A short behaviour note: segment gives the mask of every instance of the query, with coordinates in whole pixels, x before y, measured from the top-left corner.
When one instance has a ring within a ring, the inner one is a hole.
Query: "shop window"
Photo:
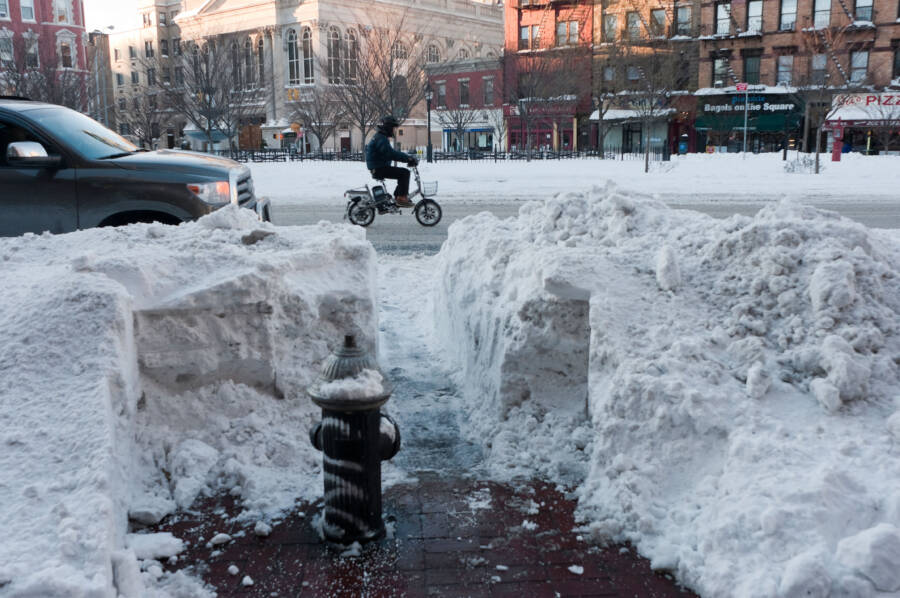
[[[814,0],[814,27],[818,29],[827,27],[830,25],[831,13],[831,0]]]
[[[469,79],[461,79],[458,81],[459,89],[459,106],[468,106],[470,102],[469,85]]]
[[[812,84],[820,86],[825,85],[827,78],[827,54],[814,54],[811,58],[811,69],[810,78]]]
[[[626,19],[626,24],[629,40],[635,40],[640,39],[641,35],[640,15],[637,11],[627,12]]]
[[[691,6],[687,5],[677,7],[676,12],[676,34],[679,35],[690,36],[692,32],[692,27]]]
[[[729,72],[729,66],[728,59],[723,57],[718,57],[713,59],[713,82],[715,87],[725,86],[730,79]]]
[[[716,25],[715,34],[724,35],[730,34],[731,28],[730,17],[731,19],[731,2],[720,2],[716,4]]]
[[[666,13],[664,9],[655,9],[650,11],[650,23],[652,35],[656,37],[664,37],[666,34]]]
[[[763,0],[749,0],[747,4],[747,32],[759,33],[762,31],[763,19],[762,21]]]
[[[873,21],[873,0],[856,0],[855,13],[855,17],[857,21]]]
[[[760,73],[761,57],[757,53],[756,55],[746,55],[743,57],[744,77],[744,82],[751,84],[760,84]]]
[[[604,14],[603,29],[604,39],[608,42],[612,42],[616,41],[618,24],[617,19],[617,15],[613,14]]]
[[[781,0],[779,24],[779,30],[793,30],[796,22],[796,18],[797,0]]]
[[[777,57],[777,63],[776,84],[790,85],[792,83],[793,65],[793,55],[781,55]]]
[[[867,76],[868,59],[869,55],[868,51],[862,51],[850,52],[850,65],[851,69],[850,76],[851,83],[860,83],[864,82]]]

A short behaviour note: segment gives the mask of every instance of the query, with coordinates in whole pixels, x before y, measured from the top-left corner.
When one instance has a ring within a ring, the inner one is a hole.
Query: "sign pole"
[[[746,159],[747,145],[748,123],[749,97],[748,83],[738,83],[736,86],[736,90],[740,91],[742,87],[745,94],[744,126],[743,135],[743,152],[742,159]]]

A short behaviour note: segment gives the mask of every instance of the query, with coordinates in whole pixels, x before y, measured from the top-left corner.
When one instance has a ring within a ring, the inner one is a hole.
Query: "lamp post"
[[[431,108],[433,97],[433,90],[429,82],[426,86],[425,93],[427,116],[427,143],[426,158],[428,163],[433,162],[433,150],[431,136]]]

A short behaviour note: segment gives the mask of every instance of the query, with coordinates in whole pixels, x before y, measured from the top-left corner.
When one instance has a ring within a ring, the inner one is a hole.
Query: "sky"
[[[102,32],[107,26],[114,25],[117,31],[136,25],[136,0],[84,0],[86,28],[89,32],[99,28]]]

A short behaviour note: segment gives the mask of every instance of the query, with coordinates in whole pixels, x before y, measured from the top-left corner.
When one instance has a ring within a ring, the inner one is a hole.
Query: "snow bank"
[[[172,227],[153,224],[0,240],[0,269],[7,284],[0,286],[0,442],[0,520],[10,540],[0,544],[0,596],[77,596],[202,595],[206,591],[181,576],[167,576],[153,563],[162,545],[167,556],[177,546],[149,538],[126,537],[129,516],[140,523],[154,523],[178,507],[188,507],[200,493],[223,486],[241,498],[249,513],[270,515],[316,493],[318,458],[301,431],[310,428],[318,412],[303,393],[334,346],[349,332],[371,351],[376,340],[374,253],[361,230],[342,225],[279,228],[259,223],[249,211],[229,207],[193,223]],[[155,587],[141,589],[149,579]]]
[[[438,258],[437,331],[479,402],[468,405],[476,433],[490,435],[491,463],[500,471],[538,470],[577,473],[581,463],[580,512],[598,538],[631,541],[660,569],[673,570],[681,581],[710,597],[872,595],[874,591],[893,591],[900,564],[896,535],[900,520],[900,462],[896,438],[900,349],[900,244],[893,238],[823,211],[790,203],[772,205],[751,218],[736,216],[724,221],[667,207],[609,186],[581,194],[568,194],[523,206],[518,217],[500,221],[484,213],[455,223]],[[567,456],[539,455],[546,449],[567,451]]]

